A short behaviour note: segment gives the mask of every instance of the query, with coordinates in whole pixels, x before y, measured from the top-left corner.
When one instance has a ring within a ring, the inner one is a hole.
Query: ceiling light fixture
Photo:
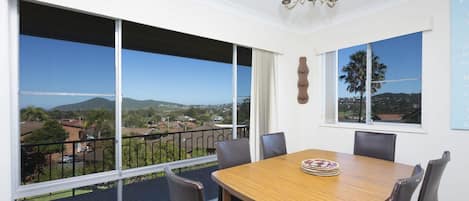
[[[282,0],[282,3],[286,8],[291,9],[295,7],[295,6],[299,4],[303,4],[307,1],[314,3],[312,4],[315,5],[317,1],[321,3],[321,5],[326,4],[328,7],[333,8],[336,4],[339,1],[337,0]]]

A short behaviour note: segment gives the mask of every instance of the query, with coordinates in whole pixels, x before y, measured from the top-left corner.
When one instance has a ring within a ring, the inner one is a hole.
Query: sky
[[[173,102],[190,105],[197,104],[197,105],[230,103],[232,94],[232,65],[224,63],[144,52],[124,49],[122,53],[122,88],[123,96],[139,100],[146,100],[150,99]],[[20,92],[58,92],[96,94],[110,95],[105,97],[112,100],[115,90],[114,53],[115,48],[31,36],[21,34],[20,39]],[[84,101],[94,97],[86,96],[52,96],[20,95],[20,108],[32,105],[49,109],[56,106]],[[251,67],[238,66],[238,96],[250,96]]]
[[[375,42],[371,43],[371,46],[373,54],[379,57],[379,61],[387,66],[387,70],[385,76],[385,80],[414,79],[418,79],[416,80],[384,83],[376,94],[389,93],[420,93],[421,89],[421,82],[422,56],[422,37],[421,32]],[[366,44],[338,50],[338,72],[339,76],[345,74],[340,70],[349,63],[349,57],[354,53],[361,50],[366,50]],[[356,96],[359,94],[352,94],[346,91],[347,84],[343,81],[339,79],[338,90],[339,97],[347,97]]]

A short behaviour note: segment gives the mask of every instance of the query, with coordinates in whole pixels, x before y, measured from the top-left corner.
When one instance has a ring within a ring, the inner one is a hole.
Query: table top
[[[412,166],[366,157],[320,150],[311,149],[272,158],[252,163],[221,170],[212,173],[213,180],[230,193],[244,200],[269,201],[312,201],[316,200],[325,201],[384,201],[390,194],[397,179],[411,176]],[[301,170],[301,161],[309,158],[321,158],[336,161],[340,163],[341,175],[332,177],[320,177],[307,174]]]

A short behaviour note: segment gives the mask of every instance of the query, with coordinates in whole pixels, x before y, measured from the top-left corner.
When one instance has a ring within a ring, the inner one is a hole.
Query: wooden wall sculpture
[[[308,75],[309,71],[306,61],[306,57],[300,57],[299,60],[298,75],[299,79],[297,84],[298,88],[298,95],[297,100],[299,104],[305,104],[308,102],[309,98],[307,90],[309,85],[308,79]]]

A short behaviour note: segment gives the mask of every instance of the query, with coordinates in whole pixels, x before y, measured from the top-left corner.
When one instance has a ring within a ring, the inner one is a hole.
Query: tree
[[[28,108],[21,109],[21,113],[20,111],[21,117],[21,121],[44,121],[48,119],[49,119],[48,116],[47,112],[43,109],[38,107],[30,106],[26,107]]]
[[[24,183],[31,180],[34,175],[38,175],[43,173],[43,168],[46,161],[45,155],[41,152],[38,152],[31,149],[33,148],[22,148],[21,153],[21,158],[22,162],[21,167],[21,181]]]
[[[244,124],[249,126],[250,118],[250,98],[245,98],[241,104],[240,104],[237,115],[238,115],[237,120],[238,120],[238,124]]]
[[[84,124],[85,129],[90,129],[88,128],[94,127],[95,131],[97,132],[97,136],[96,136],[98,139],[102,137],[110,137],[112,136],[114,131],[113,126],[113,115],[111,111],[102,109],[98,109],[96,110],[92,110],[87,112]]]
[[[63,129],[61,124],[54,120],[49,120],[45,122],[43,127],[32,132],[32,134],[26,137],[24,141],[27,144],[31,144],[52,143],[61,142],[65,141],[68,137],[68,133]],[[46,145],[39,147],[37,151],[46,154],[57,153],[63,150],[63,144],[59,143],[60,144]]]
[[[342,75],[338,78],[348,84],[347,91],[351,93],[359,93],[359,107],[358,122],[361,122],[363,105],[363,98],[365,93],[366,87],[366,60],[367,52],[362,50],[363,51],[358,51],[350,56],[350,62],[345,66],[343,66],[341,70],[346,75]],[[379,57],[375,55],[372,55],[372,71],[371,73],[372,77],[372,81],[381,81],[385,79],[385,75],[387,66],[379,61]],[[371,84],[371,93],[375,93],[381,86],[381,82],[376,82]]]
[[[141,128],[145,127],[148,122],[146,120],[142,115],[140,115],[138,111],[127,111],[122,115],[124,127],[133,128]],[[150,121],[152,121],[151,119]]]

